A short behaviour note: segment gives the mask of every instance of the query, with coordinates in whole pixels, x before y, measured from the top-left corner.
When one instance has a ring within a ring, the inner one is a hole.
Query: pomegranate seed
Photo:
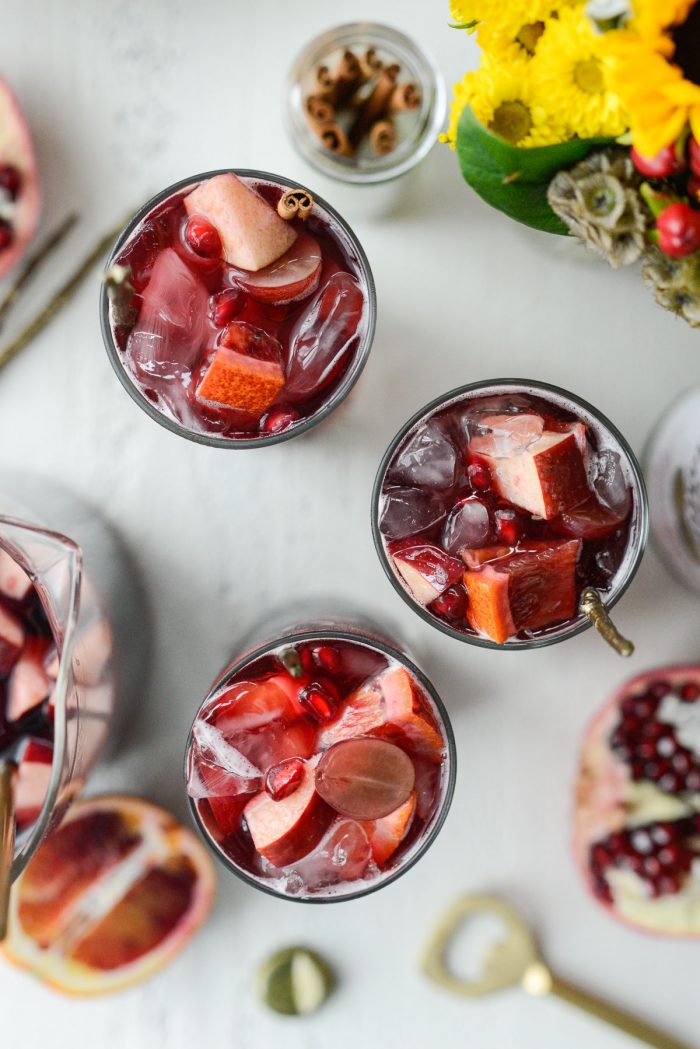
[[[686,775],[686,789],[692,792],[700,792],[700,771],[695,769]],[[700,825],[697,829],[700,830]]]
[[[659,878],[655,887],[658,895],[672,895],[678,892],[682,886],[679,878],[665,874]]]
[[[5,220],[0,219],[0,251],[7,249],[12,243],[14,238],[12,226]]]
[[[642,732],[645,737],[657,740],[666,734],[667,727],[656,721],[649,721],[643,725]]]
[[[317,682],[313,682],[299,693],[299,701],[310,716],[320,723],[331,721],[335,714],[333,699],[326,688]]]
[[[299,758],[290,758],[270,768],[265,778],[265,790],[273,800],[278,801],[289,796],[295,792],[302,782],[304,774],[304,762]]]
[[[668,844],[673,840],[674,832],[672,825],[665,823],[659,823],[651,829],[650,833],[653,840],[657,845],[664,846]]]
[[[223,328],[236,317],[243,304],[243,297],[239,289],[235,288],[229,288],[212,296],[210,303],[210,312],[214,323],[217,328]]]
[[[663,774],[658,783],[660,789],[666,793],[673,794],[679,793],[683,787],[683,778],[679,775],[670,771]]]
[[[500,540],[512,547],[516,545],[523,533],[524,527],[521,516],[514,510],[506,509],[496,511],[494,516],[496,523],[497,535]]]
[[[646,830],[640,829],[633,832],[631,836],[631,844],[638,852],[646,854],[652,852],[652,841],[649,834]]]
[[[308,673],[312,672],[315,668],[315,663],[312,652],[310,647],[303,647],[300,651],[301,664],[304,670]]]
[[[649,685],[648,692],[653,698],[662,699],[671,691],[671,685],[667,682],[662,680],[658,680]]]
[[[700,686],[694,682],[685,682],[678,690],[678,696],[685,702],[694,702],[700,695]]]
[[[189,219],[185,231],[185,239],[187,243],[194,252],[202,257],[209,258],[220,257],[222,249],[221,239],[216,228],[204,219],[195,216]]]
[[[313,647],[311,651],[314,661],[319,668],[323,669],[332,674],[337,674],[341,668],[341,656],[337,649],[328,645],[319,645]]]
[[[473,489],[477,491],[487,491],[491,486],[491,478],[490,473],[487,467],[480,463],[472,463],[467,470],[467,475]]]
[[[679,863],[682,857],[682,850],[680,846],[672,843],[662,848],[658,855],[659,860],[663,866],[674,866]]]
[[[14,165],[7,164],[0,166],[0,190],[4,190],[13,202],[16,199],[22,184],[22,177],[20,172]]]
[[[453,586],[447,590],[431,604],[430,609],[440,615],[452,620],[458,620],[464,618],[466,611],[467,601],[466,594],[461,590]]]
[[[300,413],[296,409],[290,408],[277,408],[268,413],[263,422],[263,430],[268,433],[277,433],[287,429],[293,425],[300,417]]]

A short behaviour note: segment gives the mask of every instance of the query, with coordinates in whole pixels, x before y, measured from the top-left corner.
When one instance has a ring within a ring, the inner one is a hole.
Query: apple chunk
[[[247,804],[244,810],[244,817],[257,851],[276,867],[288,866],[309,853],[319,842],[334,817],[333,811],[319,795],[316,790],[315,773],[315,763],[305,762],[303,780],[293,794],[276,801],[263,791]]]
[[[393,544],[389,549],[394,565],[408,587],[415,600],[423,606],[428,605],[459,579],[463,571],[463,565],[460,560],[451,556],[432,543],[408,539]]]
[[[0,677],[5,677],[10,671],[20,657],[25,638],[25,633],[21,622],[18,617],[0,602]]]

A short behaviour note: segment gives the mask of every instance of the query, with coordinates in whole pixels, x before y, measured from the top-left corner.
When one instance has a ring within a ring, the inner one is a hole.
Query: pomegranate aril
[[[194,216],[187,223],[184,236],[189,247],[198,255],[205,258],[220,258],[222,251],[222,245],[220,235],[213,225],[202,218]]]
[[[302,690],[299,694],[299,702],[307,713],[319,723],[324,723],[332,720],[335,715],[335,704],[333,698],[325,687],[318,683],[314,682]]]
[[[340,671],[341,665],[341,657],[339,651],[334,647],[327,645],[319,645],[312,648],[312,655],[315,662],[318,667],[332,674],[336,674]]]
[[[22,183],[22,177],[20,172],[14,165],[8,164],[0,165],[0,191],[4,191],[12,201],[16,200],[18,194]]]
[[[695,702],[700,696],[700,686],[694,682],[686,682],[677,689],[678,695],[683,702]]]
[[[0,219],[0,251],[1,251],[10,247],[14,238],[13,230],[10,224],[5,219]]]
[[[472,488],[476,491],[487,491],[491,486],[491,477],[489,469],[486,465],[479,463],[471,463],[467,470],[467,475]]]
[[[241,292],[235,288],[230,288],[213,295],[210,304],[210,311],[213,322],[217,328],[223,328],[235,318],[242,307],[243,303],[243,298]]]
[[[304,762],[299,758],[290,758],[270,768],[265,776],[265,790],[273,800],[278,801],[291,795],[298,789],[304,777]]]
[[[305,647],[299,650],[299,655],[301,660],[301,664],[303,668],[308,674],[315,670],[315,663],[312,651],[310,647]]]
[[[301,418],[300,414],[296,409],[290,408],[278,408],[271,411],[265,416],[262,425],[262,429],[267,433],[278,433],[290,428]]]
[[[464,619],[467,607],[467,597],[465,592],[456,587],[452,587],[446,591],[431,604],[430,610],[448,619],[455,620]]]
[[[648,693],[655,698],[661,699],[671,692],[671,686],[669,682],[661,680],[657,681],[653,682],[648,686]]]
[[[524,533],[524,523],[522,517],[517,511],[509,509],[497,510],[494,515],[498,540],[510,546],[515,546]]]

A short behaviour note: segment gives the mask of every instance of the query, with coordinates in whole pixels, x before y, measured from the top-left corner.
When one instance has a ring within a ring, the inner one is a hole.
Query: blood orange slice
[[[73,995],[99,995],[129,986],[153,974],[182,949],[207,916],[216,888],[212,862],[204,846],[166,811],[142,799],[124,796],[105,796],[76,802],[61,825],[46,838],[15,887],[12,899],[9,936],[2,948],[8,958],[57,989]]]

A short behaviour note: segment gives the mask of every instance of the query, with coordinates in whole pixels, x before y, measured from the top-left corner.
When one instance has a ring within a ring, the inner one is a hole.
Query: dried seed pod
[[[280,199],[277,206],[277,210],[280,217],[286,220],[290,220],[297,217],[304,221],[308,216],[313,207],[314,202],[311,194],[304,190],[288,190]]]

